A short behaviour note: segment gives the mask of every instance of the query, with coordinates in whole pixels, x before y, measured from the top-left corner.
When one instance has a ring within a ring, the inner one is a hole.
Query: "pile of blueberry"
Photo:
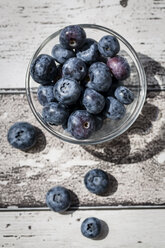
[[[71,205],[71,195],[69,190],[61,186],[57,186],[52,188],[47,192],[46,197],[46,202],[48,207],[52,210],[56,212],[62,213],[66,211]],[[99,195],[103,195],[107,193],[109,189],[109,179],[108,174],[104,171],[100,169],[95,169],[88,171],[84,178],[84,183],[86,187],[91,193]],[[101,221],[97,218],[93,217],[89,217],[84,220],[81,225],[81,231],[82,233],[85,237],[93,239],[98,237],[103,234],[102,233],[103,230]]]
[[[122,86],[118,83],[129,77],[130,73],[130,67],[126,59],[118,55],[120,48],[120,44],[115,36],[107,35],[101,38],[99,42],[86,37],[86,33],[82,27],[78,25],[71,25],[64,28],[59,35],[59,40],[60,44],[56,44],[52,49],[51,56],[46,54],[41,54],[31,62],[30,73],[33,80],[40,84],[37,94],[38,100],[43,107],[42,115],[44,120],[51,125],[60,125],[73,136],[77,139],[88,139],[92,133],[98,130],[102,127],[104,119],[107,118],[114,120],[123,118],[126,110],[124,105],[130,104],[134,100],[134,96],[133,92],[124,86]]]

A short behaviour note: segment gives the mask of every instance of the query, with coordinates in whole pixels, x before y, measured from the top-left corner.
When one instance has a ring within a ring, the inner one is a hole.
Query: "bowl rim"
[[[47,43],[58,35],[59,35],[62,29],[60,29],[49,36],[42,42],[38,48],[34,53],[28,65],[26,73],[25,82],[26,94],[28,102],[32,112],[40,124],[49,132],[60,139],[64,141],[66,141],[73,144],[88,145],[97,144],[112,140],[113,139],[119,136],[129,129],[130,126],[135,122],[139,115],[141,111],[144,104],[146,98],[147,86],[146,77],[144,69],[140,61],[136,52],[129,42],[126,39],[116,32],[106,27],[94,24],[74,24],[83,27],[81,28],[98,29],[104,31],[112,35],[115,35],[129,50],[133,56],[135,65],[137,69],[139,76],[139,81],[140,81],[142,85],[141,100],[140,102],[134,110],[130,117],[132,117],[127,120],[127,125],[123,128],[119,127],[113,132],[111,132],[111,134],[104,137],[99,138],[96,140],[84,139],[86,140],[78,140],[73,137],[65,136],[62,134],[57,133],[54,129],[43,120],[41,115],[36,110],[31,96],[30,83],[30,67],[31,63],[35,57],[37,57],[39,53],[42,49]]]

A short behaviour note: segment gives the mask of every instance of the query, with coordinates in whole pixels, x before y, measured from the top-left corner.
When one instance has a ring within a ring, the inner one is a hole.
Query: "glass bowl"
[[[91,24],[78,24],[85,29],[88,38],[92,38],[98,41],[103,36],[108,34],[113,35],[117,37],[120,43],[121,48],[119,54],[125,57],[128,61],[130,65],[131,69],[131,73],[129,78],[122,83],[133,91],[135,96],[134,102],[126,106],[126,113],[124,117],[120,120],[115,120],[105,119],[103,126],[100,130],[96,132],[87,139],[83,140],[78,140],[73,137],[60,126],[56,126],[50,125],[43,120],[42,115],[42,107],[39,103],[37,99],[37,89],[39,85],[31,78],[30,73],[30,67],[32,60],[36,58],[40,54],[51,54],[51,50],[54,45],[59,43],[59,36],[61,29],[51,35],[43,41],[32,57],[28,66],[26,76],[26,92],[28,101],[31,109],[36,118],[43,127],[52,134],[57,137],[65,141],[76,144],[96,144],[111,140],[125,132],[135,121],[140,113],[144,103],[146,95],[146,88],[147,90],[145,74],[141,64],[135,51],[125,38],[114,31],[108,28],[102,26]]]

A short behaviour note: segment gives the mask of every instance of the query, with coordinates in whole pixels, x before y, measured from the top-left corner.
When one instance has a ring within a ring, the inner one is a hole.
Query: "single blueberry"
[[[63,45],[57,44],[52,48],[52,53],[51,51],[52,56],[58,63],[63,64],[67,61],[65,60],[67,60],[72,57],[75,57],[75,53],[71,50],[67,49],[63,47],[61,46]]]
[[[88,171],[84,178],[84,182],[87,189],[91,192],[95,194],[101,195],[107,192],[109,185],[109,179],[107,173],[100,169],[93,169],[89,171]]]
[[[62,30],[59,37],[60,44],[65,48],[70,49],[80,48],[84,43],[86,38],[86,34],[83,28],[78,25],[72,25],[68,26],[63,29]]]
[[[63,77],[70,78],[77,80],[81,80],[85,77],[87,73],[87,69],[86,65],[81,59],[77,58],[71,58],[67,60],[64,64],[62,69],[62,73]]]
[[[117,55],[118,56],[116,56],[112,58],[108,58],[107,62],[107,66],[111,69],[110,70],[114,76],[117,80],[124,80],[130,76],[130,67],[126,59],[122,57]]]
[[[46,86],[40,85],[38,88],[37,92],[37,96],[38,100],[39,101],[42,106],[43,104],[43,106],[49,102],[54,102],[55,100],[55,98],[53,92],[53,86],[49,85],[50,86]]]
[[[101,222],[98,218],[92,217],[88,217],[90,218],[87,218],[82,222],[81,227],[81,231],[83,235],[84,236],[88,238],[94,239],[92,238],[97,238],[101,232]]]
[[[30,68],[30,73],[32,78],[38,83],[43,85],[50,84],[54,83],[57,75],[57,68],[54,59],[50,56],[46,54],[40,54],[37,58],[32,61]]]
[[[97,61],[97,60],[99,56],[98,46],[97,43],[93,43],[88,49],[81,51],[77,52],[76,56],[83,61],[88,64],[90,64],[96,61]]]
[[[71,199],[69,191],[65,188],[60,186],[57,186],[52,188],[47,192],[46,197],[46,203],[49,208],[56,212],[57,212],[61,213],[65,211],[70,207],[71,203]]]
[[[112,80],[109,68],[108,69],[107,65],[102,62],[96,62],[91,65],[89,69],[89,73],[90,81],[87,83],[87,87],[95,89],[97,91],[101,92],[105,92],[110,88],[112,81]]]
[[[61,125],[66,122],[67,119],[69,115],[69,112],[66,106],[60,103],[54,102],[48,102],[44,107],[42,113],[43,119],[47,122],[53,125]]]
[[[99,42],[98,45],[99,52],[104,56],[107,57],[113,57],[118,53],[120,49],[120,45],[116,37],[115,36],[107,35],[103,37],[102,37]]]
[[[69,117],[68,122],[68,127],[67,125],[68,132],[69,132],[77,139],[84,139],[89,138],[91,134],[95,131],[95,122],[94,117],[85,110],[76,110],[76,111],[72,113]]]
[[[105,114],[107,117],[113,120],[119,119],[123,118],[123,117],[125,114],[126,110],[123,104],[121,103],[113,97],[107,97],[106,99]]]
[[[84,92],[83,98],[82,102],[88,112],[92,114],[96,114],[100,113],[103,109],[105,105],[105,101],[104,96],[99,93],[93,89],[87,88],[86,89]]]
[[[14,124],[10,127],[10,128],[7,135],[8,142],[14,147],[21,150],[27,150],[35,145],[37,138],[36,132],[36,128],[29,123],[25,122],[18,122]]]
[[[76,80],[65,78],[60,78],[62,79],[58,80],[54,86],[53,92],[54,90],[54,95],[57,100],[58,101],[64,104],[69,105],[75,104],[78,99],[79,98],[81,93],[81,89],[80,85]]]
[[[131,90],[126,87],[122,86],[121,86],[116,89],[114,94],[118,101],[120,101],[122,103],[127,105],[132,103],[134,99],[134,94]]]

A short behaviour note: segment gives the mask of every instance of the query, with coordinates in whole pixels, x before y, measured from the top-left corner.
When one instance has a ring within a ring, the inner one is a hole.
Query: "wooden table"
[[[62,248],[67,247],[111,247],[115,248],[138,247],[165,248],[164,234],[165,230],[164,218],[165,214],[164,208],[165,204],[165,107],[165,46],[164,32],[165,18],[165,0],[129,0],[93,1],[73,0],[69,1],[47,0],[38,1],[0,0],[0,14],[1,18],[0,25],[0,58],[1,77],[0,86],[0,128],[1,132],[0,141],[0,188],[1,192],[0,199],[0,247],[57,247]],[[137,52],[146,72],[148,87],[146,102],[138,119],[128,131],[114,140],[100,145],[90,146],[81,146],[69,144],[57,139],[43,129],[35,119],[31,112],[26,99],[24,87],[24,81],[27,65],[31,56],[43,39],[60,28],[74,23],[93,23],[109,27],[122,35],[130,42]],[[39,134],[38,145],[27,153],[11,148],[7,142],[6,135],[8,129],[14,122],[23,120],[28,121],[42,130]],[[45,195],[49,188],[58,184],[63,185],[74,192],[73,205],[79,206],[79,210],[69,212],[65,215],[58,215],[45,208]],[[83,185],[83,177],[88,170],[96,167],[107,171],[111,178],[111,191],[107,197],[101,197],[90,194]],[[81,222],[88,216],[95,216],[100,218],[108,224],[104,224],[105,234],[99,241],[91,241],[81,236],[80,229]]]

